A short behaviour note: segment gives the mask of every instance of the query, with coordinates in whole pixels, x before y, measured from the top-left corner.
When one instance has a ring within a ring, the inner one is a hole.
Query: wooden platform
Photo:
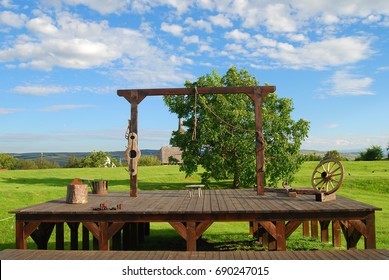
[[[224,251],[208,251],[198,252],[176,251],[63,251],[27,250],[7,249],[0,252],[0,259],[3,260],[389,260],[389,250],[378,249],[356,250],[333,250],[311,251],[274,251],[270,252],[266,251],[232,251],[228,252]]]
[[[16,217],[16,249],[26,249],[26,239],[31,236],[37,244],[39,249],[45,249],[50,236],[55,228],[57,249],[63,249],[64,223],[70,226],[72,233],[72,242],[77,243],[79,224],[83,225],[83,235],[86,240],[84,249],[88,249],[88,234],[91,233],[98,242],[98,250],[110,250],[110,242],[125,242],[123,237],[130,224],[146,224],[152,222],[168,222],[186,241],[188,251],[196,251],[196,241],[213,222],[221,222],[246,221],[251,223],[253,232],[268,243],[270,250],[286,250],[286,241],[289,235],[304,221],[319,221],[323,232],[327,231],[330,221],[333,225],[333,234],[336,238],[342,231],[347,240],[347,248],[355,248],[361,236],[365,239],[365,249],[376,249],[375,220],[375,212],[380,208],[342,197],[338,196],[335,201],[317,202],[313,195],[299,195],[295,197],[288,197],[285,193],[267,192],[262,196],[258,196],[255,191],[248,189],[242,189],[230,190],[204,190],[202,196],[189,196],[187,191],[140,191],[137,197],[130,197],[129,192],[114,192],[102,195],[89,194],[88,204],[67,204],[64,198],[11,211]],[[109,210],[96,210],[102,204],[106,205]]]

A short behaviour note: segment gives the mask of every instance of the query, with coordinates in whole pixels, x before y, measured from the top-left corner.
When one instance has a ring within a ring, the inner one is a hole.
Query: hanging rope
[[[193,124],[194,126],[192,134],[192,140],[195,141],[196,141],[197,137],[196,133],[197,127],[197,96],[198,94],[197,87],[195,87],[194,96],[194,114],[193,119],[194,117],[194,122]]]
[[[251,132],[255,133],[256,131],[257,130],[250,129],[246,129],[233,125],[222,118],[211,109],[203,99],[199,96],[199,99],[203,106],[214,116],[222,122],[233,129],[240,131],[247,132]],[[196,90],[197,93],[197,88],[195,88]]]
[[[256,142],[259,144],[260,150],[264,150],[265,146],[265,141],[263,133],[259,130],[250,129],[246,129],[241,127],[236,126],[228,122],[213,111],[208,105],[205,100],[203,100],[201,96],[199,96],[198,92],[197,87],[195,87],[194,96],[194,127],[192,135],[192,140],[196,140],[197,120],[197,99],[200,99],[199,100],[204,107],[215,117],[223,123],[233,129],[239,131],[255,133]]]
[[[129,135],[131,131],[131,121],[129,118],[128,122],[128,126],[125,133],[125,139],[128,140],[129,139]]]

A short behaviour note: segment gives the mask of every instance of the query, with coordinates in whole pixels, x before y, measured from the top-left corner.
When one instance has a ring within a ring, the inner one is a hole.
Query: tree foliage
[[[372,146],[365,151],[360,153],[360,156],[355,160],[371,161],[375,160],[379,160],[383,159],[384,155],[383,151],[381,146],[375,145],[377,146]]]
[[[161,161],[155,156],[149,155],[143,155],[139,158],[138,162],[138,166],[157,166],[161,165]]]
[[[12,156],[8,154],[2,153],[0,153],[0,168],[9,169],[15,169],[17,163],[17,159],[16,159]]]
[[[326,153],[323,158],[324,159],[336,159],[341,160],[342,158],[340,154],[337,150],[333,150],[326,152]]]
[[[211,178],[218,180],[233,178],[233,187],[246,186],[252,186],[255,182],[255,128],[254,105],[251,99],[245,94],[228,94],[200,95],[190,94],[192,95],[165,96],[164,100],[170,111],[177,114],[179,118],[183,118],[187,130],[184,134],[178,131],[172,133],[171,144],[179,147],[182,151],[183,164],[179,168],[189,176],[197,171],[200,165],[205,169],[202,178],[203,183],[208,183]],[[263,133],[265,138],[266,178],[268,186],[276,186],[277,182],[281,180],[291,182],[294,174],[302,163],[302,157],[299,153],[301,143],[308,133],[309,125],[307,121],[301,119],[297,121],[292,120],[290,116],[293,109],[292,99],[280,98],[275,94],[269,94],[265,99],[263,105]],[[201,87],[250,86],[256,86],[260,83],[244,69],[238,71],[235,67],[231,67],[223,77],[214,71],[201,77],[196,82],[185,82],[188,88]]]
[[[42,157],[40,157],[34,161],[38,169],[48,169],[59,168],[59,164],[56,162],[52,162]]]
[[[112,158],[108,152],[98,151],[91,151],[89,155],[84,158],[80,160],[79,166],[82,167],[104,167],[108,157],[117,167],[118,165],[118,164],[116,160]]]
[[[81,164],[82,160],[77,158],[77,157],[73,155],[68,158],[67,162],[64,167],[67,168],[80,168],[81,166]]]

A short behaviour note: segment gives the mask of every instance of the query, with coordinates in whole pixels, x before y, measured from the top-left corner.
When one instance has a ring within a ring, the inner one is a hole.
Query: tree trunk
[[[238,189],[240,186],[240,170],[238,162],[237,149],[236,145],[234,148],[233,158],[234,170],[234,175],[232,187],[234,189]]]

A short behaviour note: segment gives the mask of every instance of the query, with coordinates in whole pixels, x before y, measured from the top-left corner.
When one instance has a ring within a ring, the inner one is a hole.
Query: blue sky
[[[83,151],[102,150],[106,151],[125,150],[126,144],[124,136],[130,112],[130,104],[116,94],[116,89],[183,87],[185,80],[193,80],[216,69],[221,76],[233,64],[239,69],[245,68],[261,82],[277,86],[277,95],[294,99],[293,119],[304,118],[312,124],[309,135],[302,148],[326,151],[335,149],[340,151],[366,148],[376,144],[386,147],[389,142],[388,78],[389,74],[389,0],[357,0],[351,1],[315,0],[272,1],[258,0],[154,0],[108,0],[47,0],[25,1],[0,0],[0,152],[28,152]],[[139,146],[143,149],[157,149],[168,144],[171,132],[177,129],[178,119],[168,111],[160,97],[148,97],[139,105]]]

